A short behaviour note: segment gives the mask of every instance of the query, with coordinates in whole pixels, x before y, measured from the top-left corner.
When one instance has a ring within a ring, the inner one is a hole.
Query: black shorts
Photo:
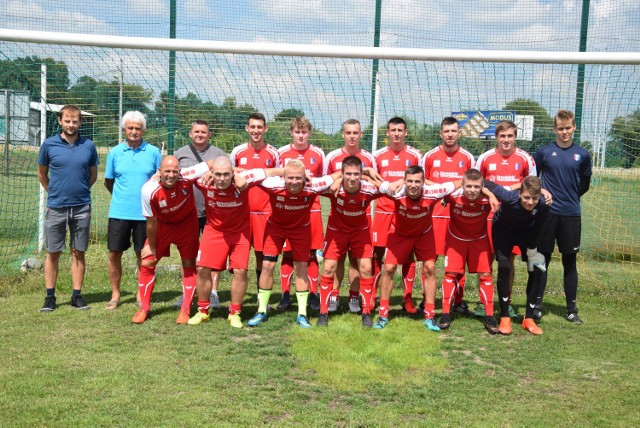
[[[141,251],[146,240],[146,220],[125,220],[109,218],[108,225],[108,249],[111,251],[126,251],[131,245],[131,239],[133,239],[134,250],[138,252]]]
[[[207,222],[207,218],[206,216],[204,217],[198,217],[199,233],[201,235],[202,235],[204,228]]]
[[[557,243],[560,253],[565,254],[575,254],[580,250],[581,230],[581,216],[565,216],[549,213],[547,218],[542,228],[538,245],[538,251],[542,253],[552,253],[554,249],[554,244]]]
[[[494,224],[492,228],[492,234],[493,250],[497,259],[498,254],[510,259],[514,246],[518,246],[520,248],[522,261],[526,261],[526,238],[524,235],[525,231],[520,233],[503,230]]]

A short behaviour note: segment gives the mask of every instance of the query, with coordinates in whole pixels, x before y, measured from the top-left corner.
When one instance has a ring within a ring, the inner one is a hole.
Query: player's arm
[[[371,177],[370,178],[374,181],[370,181],[370,182],[375,183],[380,183],[384,180],[382,176],[372,167],[365,167],[367,168],[363,168],[363,176]]]
[[[49,179],[48,175],[49,169],[48,165],[38,165],[38,179],[41,184],[45,190],[46,191],[48,192],[49,183]]]
[[[109,179],[105,178],[104,183],[104,185],[111,195],[113,192],[113,188],[115,180],[113,179]]]
[[[590,188],[591,176],[582,176],[580,177],[579,190],[579,197],[580,197],[586,193]]]
[[[495,212],[500,206],[500,202],[494,193],[489,190],[488,188],[483,186],[482,190],[482,194],[489,199],[489,201],[491,208],[492,212]]]
[[[379,192],[388,196],[395,199],[402,197],[405,194],[404,179],[400,179],[393,182],[383,181],[379,186]]]
[[[320,193],[328,188],[330,188],[333,183],[342,179],[342,171],[336,171],[333,173],[322,177],[316,178],[312,178],[310,182],[306,186],[312,190],[313,192]]]
[[[156,258],[156,248],[157,226],[157,217],[147,217],[146,219],[147,245],[142,249],[141,254],[141,258],[145,258],[152,255],[155,260]]]
[[[90,166],[89,169],[89,187],[92,187],[95,183],[97,180],[98,170],[97,165],[95,166]]]

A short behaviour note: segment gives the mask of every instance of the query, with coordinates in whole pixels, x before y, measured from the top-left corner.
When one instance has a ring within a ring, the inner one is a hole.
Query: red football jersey
[[[310,175],[312,177],[322,177],[325,167],[325,156],[323,151],[318,147],[311,144],[305,149],[301,150],[296,149],[292,143],[277,150],[280,157],[280,167],[284,167],[289,160],[293,159],[297,159],[303,162],[306,170]],[[320,201],[316,199],[312,207],[312,211],[321,211]]]
[[[502,186],[509,186],[513,184],[519,183],[526,177],[530,175],[537,175],[535,163],[532,157],[522,149],[518,148],[509,156],[503,156],[494,148],[480,155],[475,166],[482,174],[483,178],[490,180]]]
[[[362,180],[360,186],[360,190],[353,194],[347,193],[342,186],[339,193],[336,197],[333,193],[322,194],[331,200],[331,209],[328,220],[327,228],[332,229],[347,234],[370,227],[369,226],[369,220],[367,215],[369,210],[370,203],[382,195],[374,185]]]
[[[238,167],[246,169],[265,168],[275,168],[279,166],[280,162],[278,151],[272,146],[266,143],[265,147],[259,150],[254,149],[249,143],[245,143],[235,147],[230,154],[230,159],[234,167]],[[252,213],[270,213],[271,208],[268,195],[263,189],[258,186],[253,186],[249,191],[249,208]]]
[[[474,156],[466,150],[460,147],[454,153],[448,153],[443,150],[442,146],[438,146],[425,154],[422,160],[422,165],[425,172],[425,179],[437,183],[441,183],[454,181],[462,179],[463,174],[469,169],[474,168]],[[439,205],[434,208],[433,216],[441,218],[449,218],[449,212],[448,208]]]
[[[449,231],[455,238],[466,241],[482,239],[487,236],[487,217],[491,211],[491,207],[488,198],[483,196],[472,202],[463,196],[461,190],[446,198],[449,205],[450,214]]]
[[[223,232],[235,233],[249,228],[250,198],[249,191],[262,182],[266,177],[263,169],[253,169],[238,173],[246,179],[248,185],[248,189],[242,192],[238,191],[233,182],[228,189],[222,190],[217,189],[213,186],[204,186],[198,182],[195,184],[204,196],[207,221],[214,229]]]
[[[329,153],[326,157],[324,175],[331,174],[336,171],[341,171],[342,166],[342,162],[346,157],[351,156],[342,147]],[[370,167],[377,169],[373,155],[364,149],[361,149],[355,156],[361,160],[363,165],[363,169]]]
[[[334,181],[330,175],[325,177],[313,178],[309,184],[305,185],[302,191],[295,195],[288,192],[285,186],[285,180],[281,177],[270,177],[263,181],[261,185],[269,194],[272,211],[268,221],[284,229],[292,229],[304,226],[310,223],[310,214],[313,203],[316,201],[318,194],[327,189]]]
[[[406,146],[398,152],[393,151],[390,147],[387,146],[375,152],[374,157],[377,170],[384,180],[391,182],[403,178],[406,170],[409,166],[420,165],[421,154],[418,150],[410,146]],[[380,199],[376,205],[376,212],[381,212],[390,213],[394,212],[395,206],[393,199],[385,197]]]
[[[444,197],[452,193],[455,189],[454,184],[450,182],[441,184],[424,185],[422,195],[416,200],[411,199],[406,195],[404,187],[397,193],[392,196],[395,201],[395,210],[391,221],[397,232],[403,235],[412,236],[423,234],[429,231],[433,225],[432,221],[433,207]],[[387,193],[391,196],[388,192],[388,182],[384,182],[380,187],[380,191]]]
[[[180,170],[180,176],[178,181],[174,187],[170,189],[165,188],[161,183],[152,178],[143,185],[141,193],[142,207],[142,212],[145,217],[156,217],[160,222],[167,223],[177,223],[183,220],[196,210],[195,206],[193,190],[193,184],[197,179],[210,170],[206,162],[202,162],[194,166]]]

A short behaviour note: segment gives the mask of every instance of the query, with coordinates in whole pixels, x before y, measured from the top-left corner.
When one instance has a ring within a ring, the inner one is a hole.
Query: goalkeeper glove
[[[546,271],[546,266],[545,262],[546,262],[544,255],[543,255],[537,251],[537,247],[533,249],[527,249],[526,253],[527,257],[527,268],[529,272],[533,272],[535,267],[536,267],[542,271]]]

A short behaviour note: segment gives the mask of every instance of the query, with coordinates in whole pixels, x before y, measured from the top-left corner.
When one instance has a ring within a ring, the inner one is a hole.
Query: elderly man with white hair
[[[142,139],[146,128],[146,117],[138,111],[127,111],[121,119],[121,126],[126,137],[125,141],[121,142],[108,153],[105,172],[105,186],[112,195],[109,211],[108,230],[108,247],[109,251],[108,270],[112,296],[105,309],[116,309],[120,301],[120,288],[122,273],[121,255],[133,244],[138,266],[140,269],[141,253],[146,237],[146,220],[142,213],[141,196],[141,189],[145,182],[160,168],[161,156],[160,150]]]

